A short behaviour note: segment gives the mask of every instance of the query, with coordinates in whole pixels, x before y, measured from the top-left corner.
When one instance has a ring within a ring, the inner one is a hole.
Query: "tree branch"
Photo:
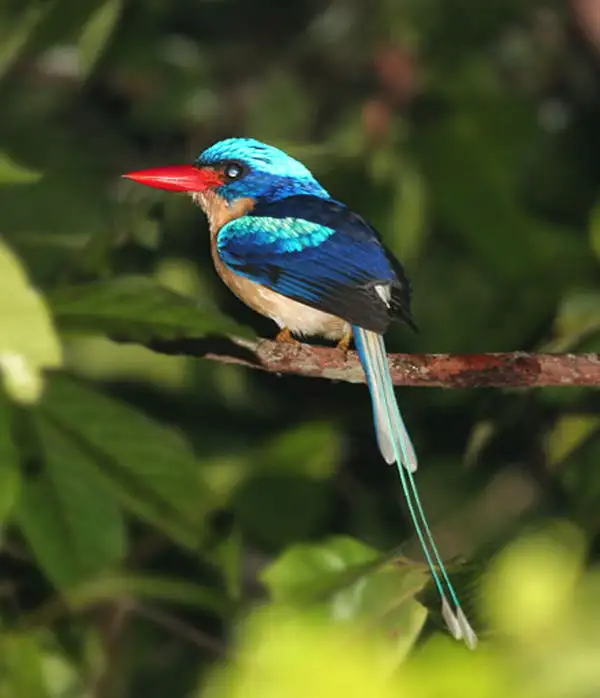
[[[397,385],[454,388],[560,386],[600,386],[600,354],[544,354],[513,352],[478,354],[388,354],[393,381]],[[355,352],[344,353],[335,348],[261,340],[212,338],[200,339],[155,340],[145,345],[158,353],[199,357],[229,364],[236,364],[279,374],[290,374],[350,382],[365,382],[364,375]]]

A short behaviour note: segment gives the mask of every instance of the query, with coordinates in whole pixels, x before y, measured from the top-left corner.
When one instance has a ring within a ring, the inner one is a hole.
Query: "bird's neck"
[[[204,193],[198,193],[193,195],[194,201],[200,205],[208,219],[211,238],[214,238],[224,225],[235,219],[247,214],[253,209],[256,203],[254,199],[247,197],[237,199],[233,202],[229,202],[212,190]]]

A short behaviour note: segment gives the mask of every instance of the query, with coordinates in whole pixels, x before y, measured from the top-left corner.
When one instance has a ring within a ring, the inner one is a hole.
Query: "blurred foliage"
[[[293,611],[287,606],[273,606],[255,613],[238,634],[237,662],[220,666],[209,679],[207,689],[196,695],[253,697],[298,696],[382,697],[407,696],[422,698],[446,695],[485,698],[512,696],[596,696],[600,685],[600,669],[595,658],[600,640],[598,595],[600,579],[597,571],[582,576],[581,562],[582,542],[579,532],[563,524],[515,542],[495,563],[491,575],[486,578],[480,603],[482,612],[488,615],[497,643],[472,654],[441,635],[432,638],[398,666],[395,635],[374,635],[373,628],[359,623],[349,605],[342,623],[312,611]],[[420,625],[407,616],[401,626],[400,637],[411,638]]]
[[[244,308],[218,281],[210,263],[205,222],[187,198],[147,190],[118,176],[135,168],[186,161],[220,137],[246,134],[283,147],[306,162],[330,190],[374,222],[413,280],[418,335],[396,327],[389,336],[391,351],[600,350],[600,17],[595,0],[487,0],[483,8],[469,0],[145,0],[9,0],[0,7],[0,208],[2,215],[0,250],[0,698],[216,696],[598,696],[598,560],[600,554],[598,395],[581,389],[478,391],[406,390],[399,397],[423,464],[417,478],[441,548],[484,642],[473,654],[443,635],[437,600],[405,519],[399,484],[377,454],[365,387],[279,376],[153,352],[151,340],[274,333],[272,325]]]

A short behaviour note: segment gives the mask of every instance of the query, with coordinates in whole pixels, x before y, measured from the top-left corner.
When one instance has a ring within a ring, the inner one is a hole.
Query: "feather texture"
[[[414,327],[410,312],[411,288],[401,265],[385,247],[378,233],[363,218],[332,198],[304,165],[280,150],[251,139],[232,138],[222,141],[204,151],[194,163],[201,170],[216,170],[220,177],[205,177],[204,181],[214,180],[218,183],[190,193],[210,217],[211,251],[217,271],[228,286],[252,308],[298,334],[318,334],[333,339],[345,336],[351,325],[371,395],[376,435],[381,453],[388,463],[396,463],[411,519],[441,599],[443,617],[452,635],[474,648],[477,638],[462,610],[437,548],[420,500],[413,474],[417,467],[417,458],[397,404],[382,335],[392,320],[399,319]],[[151,172],[158,187],[161,179]]]
[[[418,462],[413,445],[405,426],[397,404],[387,362],[383,336],[354,325],[353,329],[358,353],[365,372],[372,400],[374,420],[377,438],[381,453],[388,464],[396,463],[399,453],[401,458],[400,464],[411,472],[417,471]]]
[[[442,602],[442,616],[449,630],[456,639],[462,639],[473,650],[477,644],[478,640],[461,607],[458,598],[440,555],[425,515],[412,473],[417,468],[417,460],[412,443],[404,425],[396,399],[388,364],[384,341],[381,335],[357,326],[353,327],[356,345],[367,380],[372,399],[376,431],[380,448],[385,459],[390,463],[396,462],[402,487],[412,521]]]
[[[410,287],[401,267],[386,251],[375,231],[358,216],[337,202],[302,195],[267,204],[257,205],[250,214],[230,222],[222,228],[217,237],[218,253],[225,264],[233,271],[288,297],[327,313],[335,314],[350,323],[384,333],[394,315],[410,323]],[[388,290],[382,297],[381,288]]]
[[[329,194],[302,163],[281,150],[249,138],[231,138],[219,142],[204,151],[195,162],[200,167],[210,166],[215,167],[231,162],[242,163],[245,169],[245,176],[224,186],[218,188],[217,193],[230,202],[241,196],[259,199],[264,202],[273,201],[299,194],[309,194],[325,199],[329,199]]]

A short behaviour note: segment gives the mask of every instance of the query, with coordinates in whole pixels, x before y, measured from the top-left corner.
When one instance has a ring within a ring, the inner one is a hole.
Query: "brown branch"
[[[521,352],[507,353],[463,354],[392,354],[388,355],[394,384],[401,385],[453,388],[562,386],[600,386],[600,354],[541,354]],[[225,339],[200,339],[156,340],[146,346],[160,353],[201,357],[223,363],[236,364],[279,374],[290,374],[350,382],[365,382],[364,375],[355,352],[344,353],[335,348],[277,342],[269,340]]]

